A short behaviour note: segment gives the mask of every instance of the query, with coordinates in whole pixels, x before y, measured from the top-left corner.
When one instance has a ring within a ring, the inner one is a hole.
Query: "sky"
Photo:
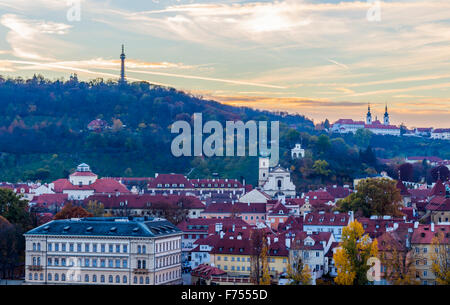
[[[328,118],[331,123],[340,118],[364,119],[370,102],[373,115],[382,118],[385,105],[388,105],[392,124],[419,127],[450,128],[450,0],[364,0],[360,1],[316,0],[240,0],[6,0],[0,0],[0,75],[27,78],[38,72],[51,79],[62,77],[68,79],[71,73],[76,73],[80,79],[87,80],[99,77],[115,79],[119,77],[121,45],[125,44],[126,62],[126,74],[129,81],[145,80],[153,83],[172,87],[227,104],[302,114],[318,123]]]

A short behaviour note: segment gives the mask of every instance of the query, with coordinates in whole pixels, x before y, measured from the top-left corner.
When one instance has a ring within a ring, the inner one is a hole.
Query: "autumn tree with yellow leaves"
[[[376,239],[372,241],[368,235],[364,235],[364,230],[361,223],[355,220],[346,227],[343,228],[342,235],[342,240],[339,247],[333,256],[338,275],[335,279],[335,283],[342,285],[364,285],[368,283],[367,273],[372,266],[368,264],[369,258],[378,256],[378,247]]]
[[[269,250],[267,241],[265,235],[263,238],[263,246],[260,257],[261,261],[261,265],[262,273],[260,281],[260,285],[269,285],[271,284],[271,280],[269,272],[268,254]]]
[[[386,232],[379,239],[382,241],[378,243],[379,249],[379,256],[383,269],[383,278],[389,283],[395,285],[417,285],[421,283],[416,277],[416,271],[415,264],[416,260],[420,259],[419,255],[414,252],[405,240],[403,242],[391,234]]]
[[[299,258],[294,262],[293,267],[289,263],[287,269],[287,274],[288,274],[287,278],[291,280],[290,285],[310,285],[311,283],[311,273],[309,268],[308,265],[303,264],[301,257],[297,257]]]
[[[437,236],[433,237],[431,249],[432,270],[435,275],[437,283],[441,285],[450,285],[450,248],[448,234],[446,238],[443,232],[438,232]]]

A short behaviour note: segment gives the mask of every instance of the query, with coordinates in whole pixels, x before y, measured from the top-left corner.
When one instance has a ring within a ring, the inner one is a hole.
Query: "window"
[[[146,251],[146,247],[144,244],[142,247],[142,253],[144,253],[145,255]]]
[[[123,262],[123,268],[127,268],[127,259],[124,259]]]
[[[115,262],[115,266],[116,268],[120,268],[120,259],[116,259]]]
[[[85,243],[85,252],[90,252],[90,244],[89,243]]]
[[[61,264],[62,266],[66,266],[66,258],[61,258]]]
[[[116,275],[116,283],[120,283],[120,276],[118,275]]]
[[[89,276],[87,273],[85,276],[85,282],[89,282]]]
[[[51,266],[52,264],[52,260],[53,259],[49,258],[48,259],[47,265]]]
[[[85,259],[85,267],[89,267],[90,263],[90,260],[89,259]]]
[[[40,273],[40,277],[39,275],[40,278],[40,281],[43,281],[43,273]]]
[[[143,278],[142,275],[139,279],[139,282],[142,286],[143,282]]]
[[[55,251],[59,251],[59,243],[55,243]]]
[[[105,267],[107,265],[105,263],[105,259],[101,259],[101,267]]]
[[[94,274],[92,278],[92,282],[97,282],[97,275]]]
[[[111,244],[109,244],[109,252],[112,253],[113,251],[113,245]]]
[[[47,277],[48,277],[48,281],[52,281],[52,275],[50,272]]]
[[[109,275],[109,283],[113,283],[113,276],[111,275]]]
[[[62,243],[62,251],[65,252],[66,252],[66,243]]]
[[[123,283],[127,283],[127,276],[123,276]]]
[[[108,267],[113,268],[113,261],[114,260],[110,259],[108,261]]]
[[[82,251],[81,246],[82,248],[82,244],[80,243],[78,243],[77,246],[77,251],[80,252]]]
[[[97,245],[95,242],[93,245],[93,252],[97,252]]]
[[[137,284],[137,277],[135,276],[133,280],[133,283],[136,284]]]
[[[55,266],[59,266],[59,258],[55,258],[54,260],[54,264]]]
[[[71,243],[69,245],[69,251],[72,252],[74,251],[74,245],[75,244]]]
[[[124,244],[123,247],[123,253],[127,253],[128,252],[127,245]]]
[[[120,244],[117,244],[116,247],[116,252],[119,253],[120,253]]]
[[[150,283],[149,277],[146,277],[145,282],[148,286]]]
[[[36,243],[33,243],[33,251],[36,251]]]
[[[139,253],[140,255],[141,251],[141,247],[139,244],[137,247],[137,253]]]
[[[427,249],[428,248],[424,247],[423,252],[426,253],[427,253]]]
[[[104,253],[105,251],[105,244],[101,244],[101,252]]]
[[[93,259],[92,261],[92,265],[93,267],[97,267],[97,259]]]
[[[48,246],[48,251],[52,251],[52,243],[49,243]]]
[[[54,277],[55,282],[56,281],[59,281],[59,276],[57,272]]]
[[[101,282],[104,283],[105,281],[105,276],[103,275],[101,275]]]

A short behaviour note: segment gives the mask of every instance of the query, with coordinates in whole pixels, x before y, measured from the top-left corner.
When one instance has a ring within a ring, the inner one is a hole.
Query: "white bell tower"
[[[268,179],[269,169],[269,161],[270,161],[269,157],[264,157],[264,156],[259,158],[259,175],[258,186],[261,187],[262,187],[267,180]]]

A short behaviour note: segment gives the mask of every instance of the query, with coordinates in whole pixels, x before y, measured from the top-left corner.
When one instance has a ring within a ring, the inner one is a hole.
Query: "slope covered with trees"
[[[12,182],[30,180],[50,181],[67,176],[80,162],[87,162],[99,176],[153,176],[155,172],[165,173],[172,172],[188,174],[191,178],[220,176],[224,177],[245,178],[248,183],[256,184],[258,163],[256,157],[215,158],[173,157],[170,150],[172,139],[177,135],[170,132],[170,127],[176,120],[184,120],[192,123],[192,114],[202,112],[204,122],[215,119],[223,123],[229,120],[280,121],[280,163],[293,170],[293,179],[302,190],[311,185],[348,182],[356,175],[373,173],[382,169],[376,160],[376,156],[393,157],[400,155],[405,151],[422,155],[428,153],[450,158],[450,149],[441,143],[422,140],[413,143],[411,139],[373,136],[362,133],[340,137],[315,130],[313,122],[304,116],[255,110],[247,107],[234,107],[207,100],[170,88],[155,86],[146,82],[136,82],[119,86],[115,81],[98,79],[83,83],[73,76],[68,81],[61,80],[51,81],[41,76],[26,80],[20,78],[6,79],[0,76],[0,139],[0,181]],[[306,158],[299,160],[290,160],[290,149],[297,143],[301,143],[307,150]],[[102,119],[109,125],[109,129],[99,132],[87,130],[87,126],[93,119]]]

